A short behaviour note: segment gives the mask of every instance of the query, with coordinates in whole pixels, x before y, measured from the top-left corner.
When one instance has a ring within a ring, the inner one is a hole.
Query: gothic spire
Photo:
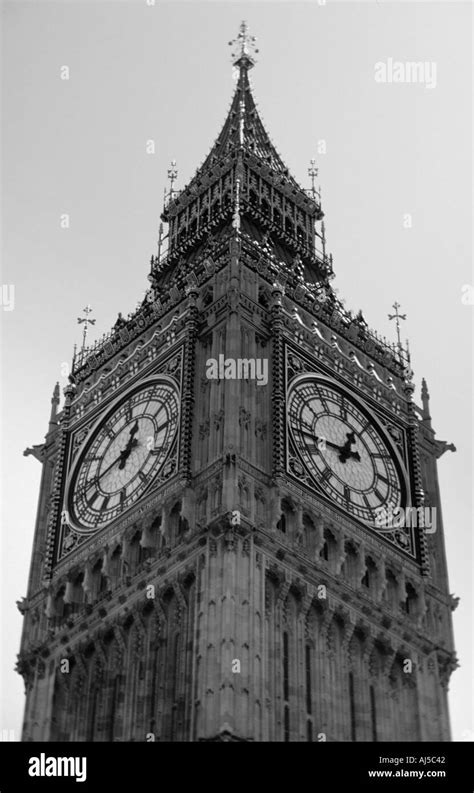
[[[255,37],[249,35],[246,23],[242,21],[238,36],[228,44],[233,46],[233,64],[237,81],[235,92],[225,122],[208,155],[188,185],[187,189],[192,188],[199,181],[200,177],[235,151],[243,149],[256,156],[259,160],[293,187],[303,192],[278,153],[267,132],[260,117],[252,92],[249,76],[249,71],[256,63],[254,56],[258,51],[255,46]]]
[[[422,378],[421,394],[422,404],[422,410],[423,420],[427,422],[431,422],[429,403],[430,396],[428,390],[427,384],[425,378]]]
[[[305,190],[296,182],[271,141],[258,112],[249,78],[249,71],[255,64],[255,38],[250,36],[243,21],[236,39],[228,43],[234,48],[232,58],[236,86],[229,110],[222,129],[205,160],[188,184],[181,190],[172,190],[167,194],[161,219],[169,225],[166,266],[174,266],[174,257],[183,254],[188,247],[198,244],[213,229],[222,228],[230,221],[236,230],[244,229],[258,240],[263,232],[268,231],[276,236],[285,249],[280,252],[280,258],[291,263],[297,250],[308,262],[307,280],[313,283],[332,276],[332,268],[329,258],[322,259],[315,246],[316,222],[323,218],[320,199],[315,189]]]

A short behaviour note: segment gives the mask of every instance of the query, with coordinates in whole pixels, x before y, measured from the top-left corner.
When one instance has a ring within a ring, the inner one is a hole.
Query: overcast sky
[[[20,641],[21,619],[14,602],[26,593],[41,465],[22,451],[44,439],[55,380],[65,384],[60,365],[71,359],[73,344],[81,339],[77,318],[88,301],[93,305],[96,337],[111,328],[118,311],[130,312],[146,290],[150,256],[154,253],[169,160],[178,160],[178,188],[183,186],[203,160],[223,124],[234,88],[228,43],[244,17],[258,39],[259,61],[251,76],[263,122],[295,178],[309,188],[308,161],[317,156],[329,250],[334,253],[335,285],[351,310],[362,308],[369,325],[395,340],[395,328],[387,317],[397,299],[407,316],[402,335],[410,338],[418,401],[421,376],[427,377],[436,437],[456,444],[458,452],[444,454],[439,463],[451,591],[462,598],[453,620],[461,668],[451,677],[450,698],[454,739],[474,739],[472,692],[472,324],[473,306],[461,303],[462,285],[472,284],[472,148],[471,5],[467,2],[289,2],[169,2],[152,1],[34,2],[3,3],[3,138],[2,284],[15,286],[14,311],[3,310],[2,403],[3,432],[2,611],[2,728],[20,730],[23,704],[22,679],[12,671]],[[390,61],[427,63],[424,82],[377,82],[376,64]],[[61,228],[60,217],[69,214],[70,228]],[[155,154],[145,152],[148,140],[155,141]],[[61,80],[61,67],[69,67],[69,80]],[[325,141],[326,153],[318,155],[318,141]]]

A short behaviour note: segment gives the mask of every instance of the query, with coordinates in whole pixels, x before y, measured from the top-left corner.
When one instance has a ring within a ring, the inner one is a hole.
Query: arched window
[[[141,532],[137,531],[132,537],[129,548],[129,570],[132,575],[137,572],[145,558],[144,549],[140,546]]]
[[[386,573],[387,584],[385,593],[385,597],[388,604],[393,610],[397,611],[399,607],[398,596],[398,587],[396,579],[394,574],[389,570],[387,570]]]
[[[406,595],[405,599],[402,605],[405,613],[413,615],[415,613],[416,609],[417,593],[413,586],[408,582],[405,589]]]
[[[320,552],[320,558],[331,564],[335,557],[336,549],[336,542],[330,530],[324,529],[324,542]]]
[[[357,552],[354,546],[350,542],[345,544],[345,558],[343,568],[343,574],[347,581],[353,584],[356,583],[358,564]]]
[[[107,586],[107,580],[103,572],[103,560],[101,559],[97,561],[92,570],[91,602],[93,602],[101,597],[106,592]]]
[[[276,525],[277,529],[283,533],[286,533],[286,517],[284,513],[282,513]]]
[[[58,626],[63,622],[67,615],[67,604],[64,603],[64,597],[66,589],[65,584],[59,589],[54,598],[53,615],[54,613],[53,620],[54,624]]]
[[[69,609],[71,613],[79,612],[85,600],[85,595],[83,587],[84,577],[84,573],[81,572],[72,580],[69,588]]]
[[[314,523],[311,517],[307,513],[303,513],[304,543],[308,553],[313,553],[315,549],[316,539],[316,531]]]
[[[285,534],[289,533],[291,526],[290,527],[291,519],[292,507],[288,499],[285,498],[281,500],[281,512],[280,517],[277,523],[277,530],[278,530]]]
[[[110,558],[108,566],[108,574],[110,583],[112,587],[117,586],[120,580],[122,563],[122,546],[118,545],[114,550]]]
[[[187,523],[181,514],[182,505],[181,502],[176,502],[170,513],[169,520],[169,527],[170,543],[171,547],[179,543],[187,527]]]
[[[361,584],[368,589],[372,586],[375,580],[376,576],[376,565],[371,557],[366,557],[366,569],[364,574],[361,580]]]

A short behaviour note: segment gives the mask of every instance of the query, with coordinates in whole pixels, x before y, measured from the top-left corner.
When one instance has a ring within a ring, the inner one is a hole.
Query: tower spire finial
[[[85,316],[84,318],[78,317],[76,321],[80,324],[84,324],[83,331],[83,338],[82,343],[81,352],[84,352],[86,345],[88,330],[89,325],[94,325],[97,319],[91,319],[89,316],[93,309],[89,303],[83,310]]]
[[[250,69],[256,64],[253,55],[259,51],[255,46],[256,37],[249,35],[246,21],[242,21],[240,25],[239,32],[236,38],[227,43],[234,48],[232,53],[233,63],[235,67]]]
[[[395,314],[391,315],[388,315],[389,320],[396,319],[396,328],[398,343],[398,348],[400,352],[402,349],[401,339],[400,332],[400,320],[406,320],[406,314],[399,314],[398,310],[401,306],[396,300],[393,305],[393,307],[395,310]]]
[[[315,183],[315,179],[318,175],[318,169],[316,166],[316,159],[312,158],[310,161],[310,165],[308,169],[308,175],[311,179],[311,191],[313,199],[315,199],[316,195]]]

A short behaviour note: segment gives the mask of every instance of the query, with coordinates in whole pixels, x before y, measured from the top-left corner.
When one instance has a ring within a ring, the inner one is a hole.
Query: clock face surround
[[[74,530],[83,533],[91,533],[109,523],[133,505],[145,492],[163,468],[177,433],[179,422],[179,391],[173,380],[164,376],[156,376],[129,390],[106,412],[91,430],[71,473],[67,490],[67,500],[69,523]]]
[[[351,515],[373,527],[378,509],[392,510],[405,505],[408,489],[400,458],[389,436],[366,405],[351,394],[347,389],[324,376],[316,374],[301,374],[290,384],[287,401],[288,429],[302,465],[293,466],[293,473],[306,471],[329,499]]]

